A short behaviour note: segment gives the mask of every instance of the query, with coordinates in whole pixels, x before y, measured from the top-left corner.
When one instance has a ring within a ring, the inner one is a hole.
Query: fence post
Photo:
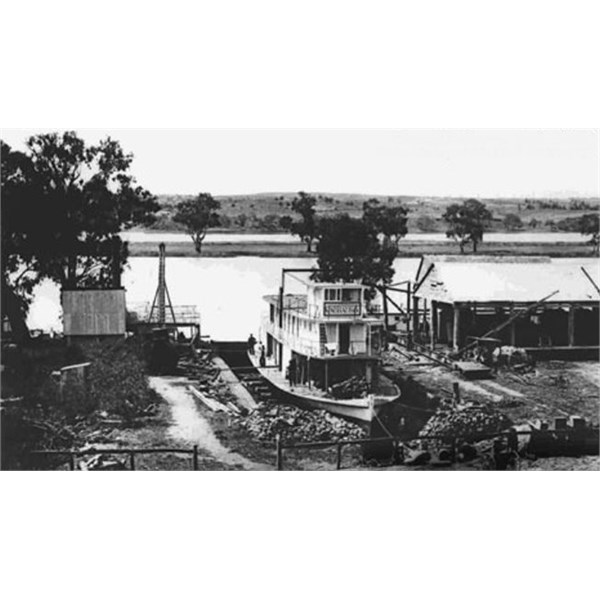
[[[336,460],[336,470],[340,470],[341,469],[342,457],[342,443],[338,441],[336,445],[336,453],[337,451]]]
[[[280,434],[276,434],[276,470],[283,470],[283,455],[281,442],[281,438]]]
[[[454,381],[453,385],[454,405],[457,406],[460,404],[460,390],[459,383]]]
[[[130,452],[129,457],[130,470],[135,471],[135,452]]]
[[[193,470],[196,471],[198,470],[198,446],[194,444],[193,449]]]
[[[69,453],[69,460],[70,470],[73,471],[75,470],[75,454],[73,453]]]

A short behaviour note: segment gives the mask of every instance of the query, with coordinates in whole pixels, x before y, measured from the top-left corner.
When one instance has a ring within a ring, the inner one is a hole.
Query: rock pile
[[[478,404],[467,404],[452,408],[443,408],[439,410],[428,420],[418,436],[438,435],[450,438],[475,439],[486,437],[507,429],[513,424],[507,417],[492,407]]]
[[[246,417],[239,420],[240,424],[245,427],[252,436],[262,441],[274,441],[278,433],[288,442],[306,442],[345,439],[358,439],[364,436],[363,430],[358,426],[322,410],[309,411],[286,405],[269,402],[263,402]]]

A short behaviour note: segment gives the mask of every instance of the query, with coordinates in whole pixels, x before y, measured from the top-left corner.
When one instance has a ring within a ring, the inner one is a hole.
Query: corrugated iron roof
[[[599,282],[598,263],[584,260],[570,262],[555,261],[547,257],[496,257],[424,256],[418,270],[417,285],[422,281],[416,296],[449,303],[460,302],[500,302],[531,303],[539,300],[558,289],[558,293],[551,298],[550,302],[583,302],[600,301],[600,296],[580,267],[585,266],[592,277]]]

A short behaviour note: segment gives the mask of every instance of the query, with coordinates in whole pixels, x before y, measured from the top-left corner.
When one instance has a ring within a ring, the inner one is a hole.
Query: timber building
[[[415,279],[413,290],[412,324],[416,339],[431,346],[445,345],[456,351],[477,336],[484,336],[522,310],[530,309],[495,335],[504,344],[535,350],[599,350],[599,314],[598,263],[579,259],[555,261],[547,257],[447,256],[424,255],[421,260]]]

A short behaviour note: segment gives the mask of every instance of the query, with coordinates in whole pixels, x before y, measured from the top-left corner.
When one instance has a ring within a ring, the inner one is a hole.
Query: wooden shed
[[[63,290],[61,294],[61,301],[63,313],[63,325],[64,335],[68,337],[86,337],[91,338],[124,336],[126,332],[126,301],[124,287],[115,289],[87,289]]]
[[[474,256],[423,256],[414,283],[413,302],[414,331],[420,333],[434,348],[437,343],[447,344],[457,350],[474,337],[482,336],[520,311],[538,303],[541,299],[548,298],[527,315],[515,320],[497,335],[502,343],[534,350],[540,347],[559,349],[593,348],[598,350],[600,294],[595,283],[598,279],[598,262],[583,259],[555,260],[545,257],[503,257],[478,255]]]

